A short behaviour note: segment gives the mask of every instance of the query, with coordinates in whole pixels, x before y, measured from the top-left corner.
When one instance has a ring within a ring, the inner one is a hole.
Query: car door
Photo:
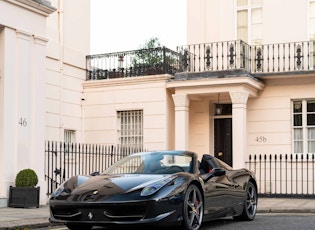
[[[228,176],[230,172],[227,172],[227,175],[218,176],[220,177],[215,176],[208,181],[204,185],[204,194],[205,202],[204,209],[205,219],[212,219],[220,217],[224,217],[230,213],[234,213],[234,211],[239,210],[240,207],[242,207],[242,203],[244,192],[240,187],[240,186],[231,181]]]
[[[225,216],[229,214],[229,213],[233,213],[241,207],[243,207],[243,203],[244,191],[240,185],[235,182],[235,171],[224,167],[217,162],[214,157],[207,155],[206,157],[204,154],[201,164],[200,164],[203,172],[209,172],[202,175],[205,183],[204,188],[205,205],[204,208],[205,214],[205,218],[211,219]]]

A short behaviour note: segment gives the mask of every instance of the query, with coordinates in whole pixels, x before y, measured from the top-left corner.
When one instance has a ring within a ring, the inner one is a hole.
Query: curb
[[[32,219],[25,220],[19,221],[8,221],[0,222],[0,230],[22,230],[27,229],[42,228],[46,228],[56,226],[63,226],[65,225],[55,224],[51,224],[48,220],[48,218],[34,218]]]
[[[45,219],[41,218],[36,218],[32,219],[15,221],[8,221],[0,222],[0,230],[15,230],[28,228],[32,229],[33,228],[41,228],[50,226],[50,224],[46,218]]]
[[[257,213],[272,213],[276,214],[289,213],[315,213],[315,209],[260,209],[262,210],[257,210]]]

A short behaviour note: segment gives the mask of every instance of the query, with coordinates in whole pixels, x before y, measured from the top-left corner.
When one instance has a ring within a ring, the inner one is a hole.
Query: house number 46
[[[22,116],[19,120],[19,125],[22,127],[26,127],[27,125],[27,118],[22,118]]]

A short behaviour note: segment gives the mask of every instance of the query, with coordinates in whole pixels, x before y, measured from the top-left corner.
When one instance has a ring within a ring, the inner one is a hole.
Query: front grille
[[[67,221],[92,221],[90,220],[97,221],[121,221],[140,220],[144,218],[147,212],[147,207],[143,204],[134,204],[130,205],[122,204],[109,204],[99,205],[96,207],[91,204],[91,206],[79,206],[73,205],[73,207],[69,207],[59,206],[61,207],[56,206],[51,208],[52,213],[55,219]]]
[[[116,205],[112,205],[114,206],[109,206],[105,208],[104,214],[107,218],[118,220],[116,219],[123,220],[136,220],[141,219],[145,216],[146,212],[146,207],[142,206],[134,206]]]

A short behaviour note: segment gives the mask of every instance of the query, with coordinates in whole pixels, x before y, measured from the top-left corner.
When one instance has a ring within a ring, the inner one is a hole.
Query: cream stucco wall
[[[191,101],[189,111],[190,109],[189,118],[189,150],[193,151],[201,155],[207,153],[213,155],[213,146],[210,141],[214,137],[210,137],[210,130],[213,123],[210,125],[211,118],[210,113],[210,107],[212,107],[212,104],[207,97],[197,101]]]
[[[236,1],[232,0],[227,0],[223,1],[219,0],[187,0],[187,44],[214,42],[234,40],[237,39],[236,22]],[[288,42],[297,41],[305,41],[309,39],[308,22],[308,1],[292,0],[285,1],[281,0],[277,1],[271,0],[263,0],[262,43],[267,44]]]
[[[304,77],[300,76],[296,78],[284,79],[270,78],[267,82],[265,89],[258,98],[249,99],[247,109],[248,107],[248,151],[247,149],[248,154],[289,154],[293,153],[293,142],[292,135],[293,131],[292,114],[292,100],[311,98],[315,98],[315,87],[314,76]]]
[[[58,11],[50,16],[47,22],[47,33],[50,38],[47,47],[47,66],[46,89],[46,140],[60,141],[64,141],[64,129],[75,131],[75,141],[80,142],[84,142],[82,114],[82,82],[86,80],[85,65],[85,56],[89,54],[90,40],[90,24],[90,1],[86,0],[80,1],[80,4],[73,0],[53,0],[52,3],[57,7]]]
[[[212,42],[232,40],[235,39],[234,21],[234,2],[236,1],[230,0],[223,1],[217,0],[187,0],[187,7],[188,11],[187,18],[187,44],[191,44]]]
[[[267,0],[263,0],[263,44],[280,43],[296,41],[305,41],[309,40],[308,27],[308,1],[292,0],[281,1]],[[278,13],[281,11],[281,14]]]
[[[144,148],[151,150],[168,149],[173,147],[173,131],[173,126],[174,116],[171,112],[173,106],[169,94],[166,90],[166,81],[169,75],[155,75],[140,77],[113,79],[93,81],[88,81],[83,83],[84,91],[84,102],[83,106],[84,116],[85,138],[85,143],[108,144],[119,145],[118,134],[117,111],[134,110],[143,110],[143,126]]]

